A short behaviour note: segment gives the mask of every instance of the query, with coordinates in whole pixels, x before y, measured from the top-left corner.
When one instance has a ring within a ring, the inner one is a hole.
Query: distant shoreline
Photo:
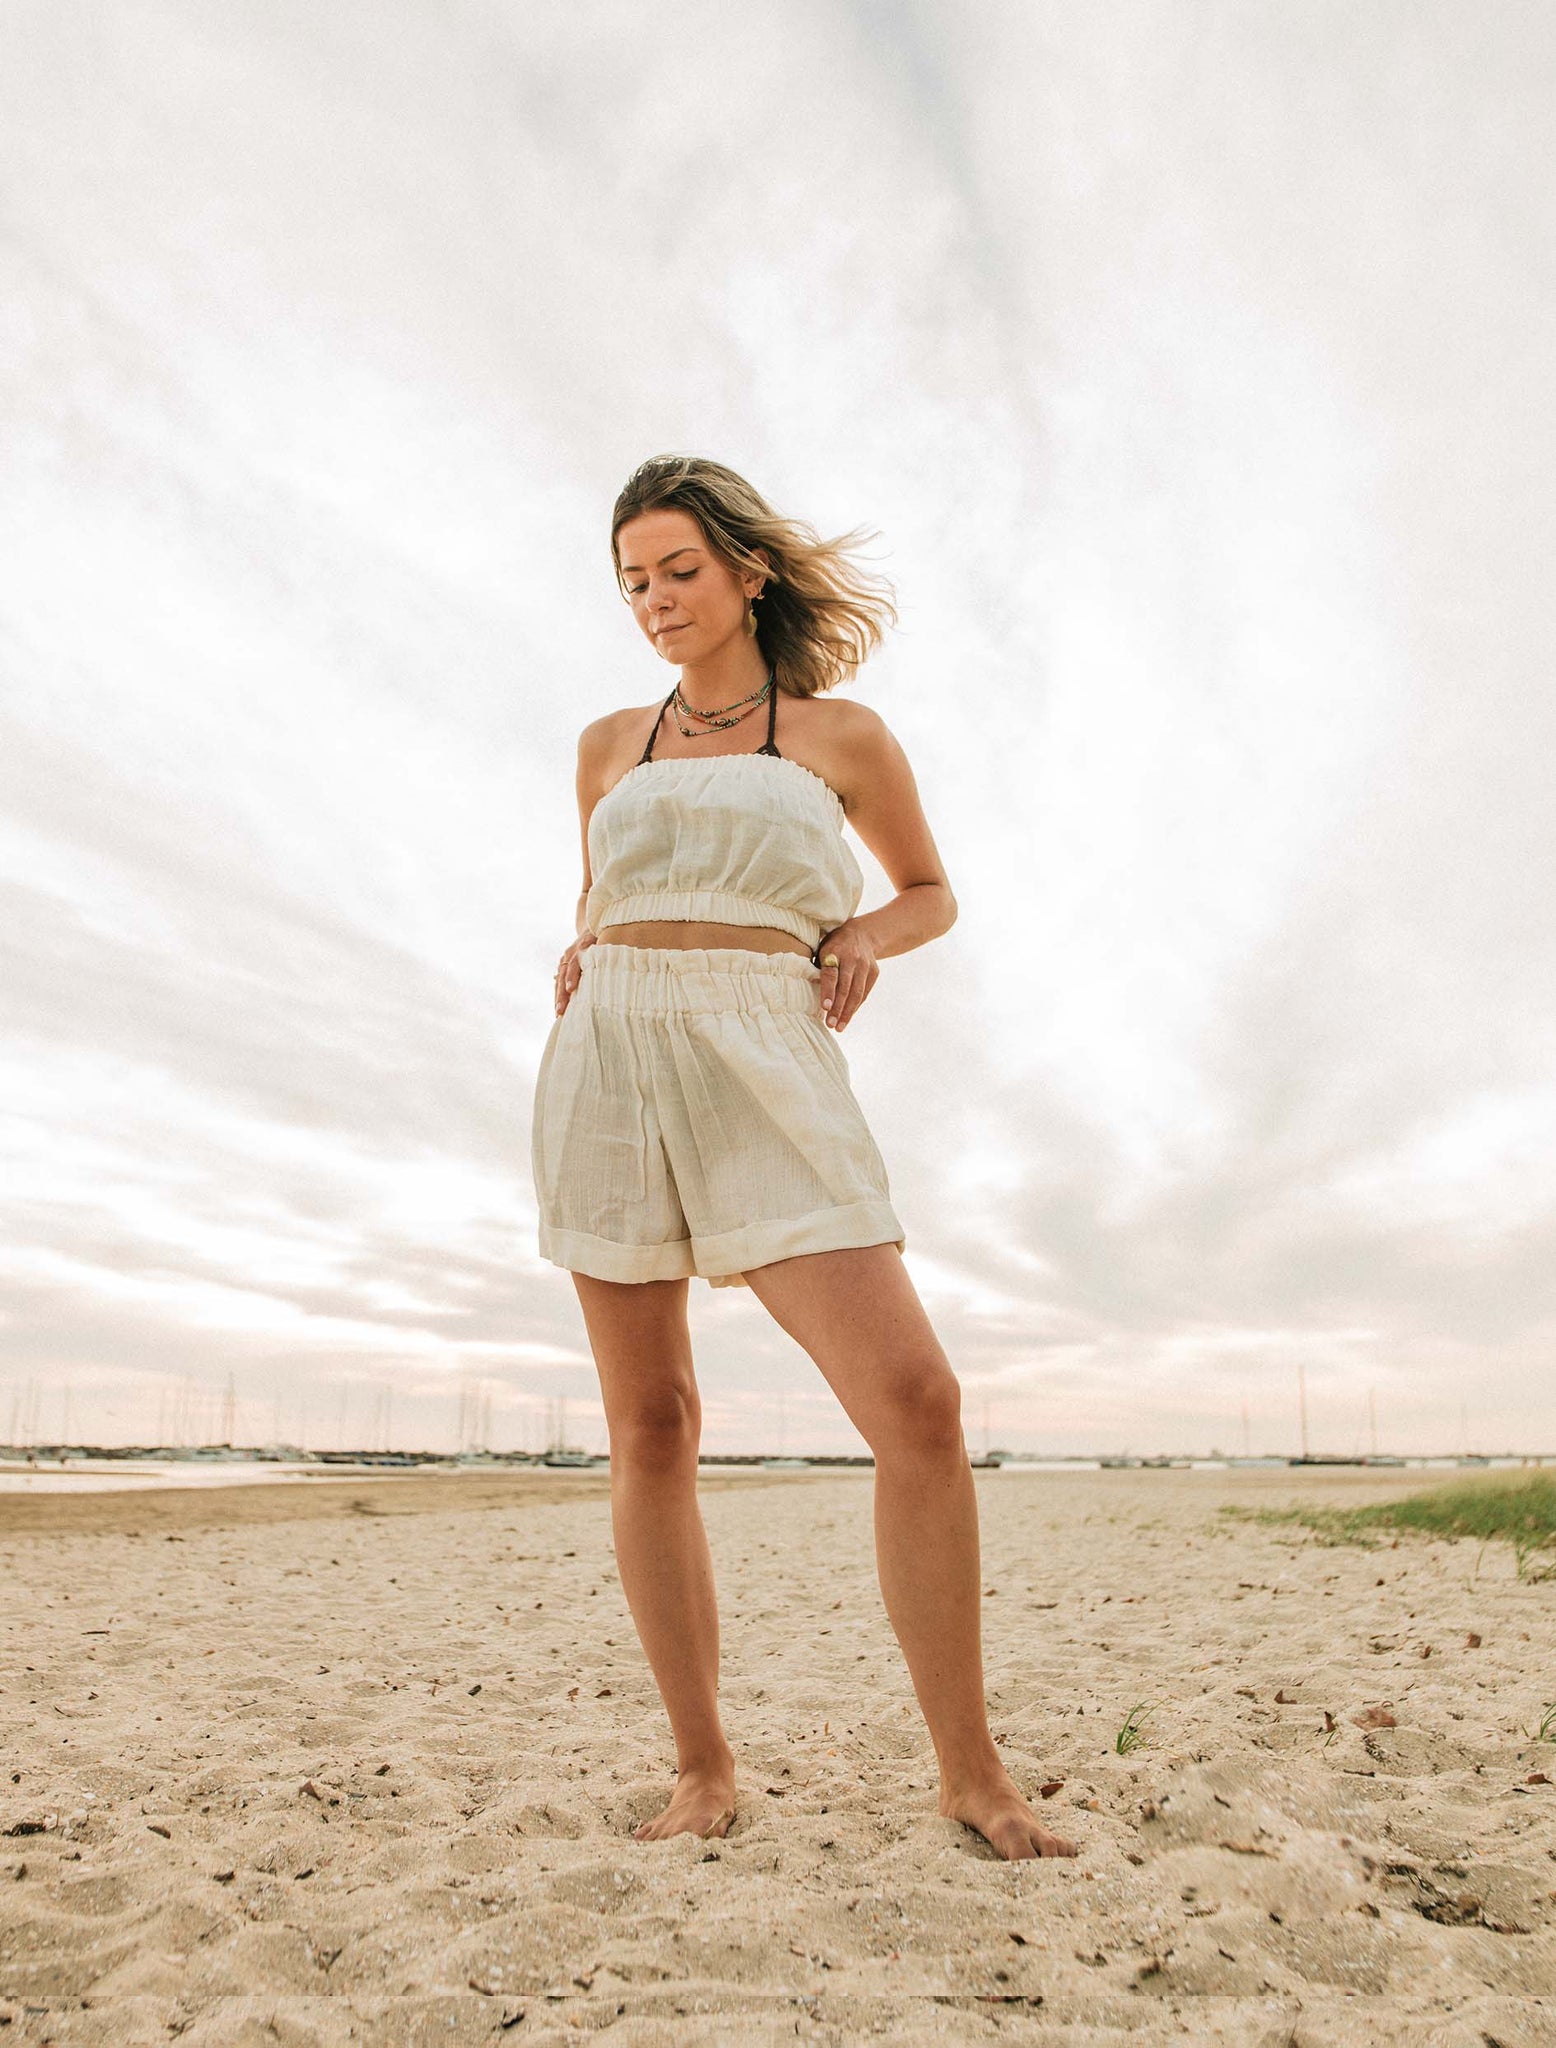
[[[0,1446],[0,1500],[113,1493],[142,1495],[161,1490],[200,1491],[438,1478],[457,1485],[484,1476],[540,1474],[553,1478],[567,1472],[609,1475],[608,1456],[571,1453],[548,1465],[544,1454],[326,1453],[287,1456],[227,1450],[62,1451],[53,1446],[32,1449]],[[1407,1457],[1370,1455],[1138,1456],[1110,1454],[1045,1457],[1002,1452],[970,1456],[978,1470],[1069,1472],[1160,1470],[1215,1472],[1299,1470],[1374,1473],[1536,1469],[1556,1463],[1556,1454],[1433,1454]],[[869,1453],[704,1453],[698,1461],[702,1473],[828,1472],[874,1470]]]
[[[113,1468],[26,1466],[0,1461],[0,1535],[59,1534],[167,1535],[171,1541],[197,1529],[297,1521],[525,1509],[568,1500],[610,1500],[610,1465],[549,1467],[534,1461],[392,1468],[169,1459]],[[1202,1461],[1105,1469],[1096,1461],[1011,1461],[1002,1468],[984,1467],[977,1476],[994,1487],[1019,1486],[1023,1475],[1067,1489],[1072,1481],[1198,1488],[1220,1477],[1267,1493],[1294,1485],[1334,1497],[1365,1487],[1367,1499],[1390,1486],[1411,1492],[1464,1469],[1456,1459],[1410,1461],[1409,1467],[1298,1463],[1280,1459],[1223,1465]],[[744,1488],[874,1478],[869,1460],[722,1464],[711,1457],[700,1466],[699,1490],[708,1494]]]

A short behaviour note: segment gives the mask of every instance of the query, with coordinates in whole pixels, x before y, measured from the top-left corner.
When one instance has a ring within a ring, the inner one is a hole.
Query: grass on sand
[[[1304,1505],[1283,1509],[1222,1508],[1221,1513],[1267,1523],[1296,1523],[1313,1529],[1323,1542],[1373,1545],[1381,1531],[1412,1531],[1454,1540],[1508,1540],[1513,1546],[1518,1578],[1556,1578],[1556,1561],[1531,1572],[1530,1565],[1542,1551],[1556,1552],[1556,1475],[1543,1470],[1515,1477],[1489,1477],[1451,1483],[1399,1500],[1343,1509]]]
[[[1114,1749],[1119,1755],[1128,1755],[1145,1742],[1143,1722],[1151,1710],[1149,1703],[1141,1701],[1132,1708],[1115,1736]]]

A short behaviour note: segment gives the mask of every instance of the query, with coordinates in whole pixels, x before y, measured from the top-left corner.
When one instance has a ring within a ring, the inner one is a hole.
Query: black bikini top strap
[[[641,765],[651,759],[653,748],[664,712],[674,698],[676,692],[673,688],[659,709],[649,735],[646,745],[637,765]]]
[[[767,738],[765,744],[757,752],[775,757],[783,758],[776,746],[774,737],[775,731],[776,701],[777,691],[775,675],[770,673],[769,682],[769,713]]]

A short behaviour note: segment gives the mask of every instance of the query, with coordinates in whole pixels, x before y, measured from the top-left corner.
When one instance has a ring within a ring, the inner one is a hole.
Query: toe
[[[1005,1860],[1023,1860],[1032,1856],[1034,1852],[1028,1829],[1017,1815],[1011,1814],[991,1821],[986,1831],[989,1842]]]

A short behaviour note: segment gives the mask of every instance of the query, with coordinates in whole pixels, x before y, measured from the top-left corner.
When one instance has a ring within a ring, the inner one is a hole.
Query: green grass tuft
[[[1380,1531],[1411,1530],[1452,1540],[1508,1540],[1513,1546],[1518,1578],[1530,1577],[1529,1566],[1542,1551],[1556,1552],[1556,1474],[1542,1470],[1513,1477],[1492,1476],[1448,1483],[1399,1500],[1343,1510],[1313,1506],[1260,1510],[1225,1508],[1221,1512],[1269,1524],[1296,1523],[1312,1529],[1322,1542],[1375,1546]],[[1542,1579],[1556,1574],[1555,1564],[1531,1575]]]
[[[1127,1755],[1145,1742],[1142,1723],[1151,1709],[1147,1702],[1139,1702],[1130,1711],[1114,1739],[1114,1750],[1121,1755]]]

